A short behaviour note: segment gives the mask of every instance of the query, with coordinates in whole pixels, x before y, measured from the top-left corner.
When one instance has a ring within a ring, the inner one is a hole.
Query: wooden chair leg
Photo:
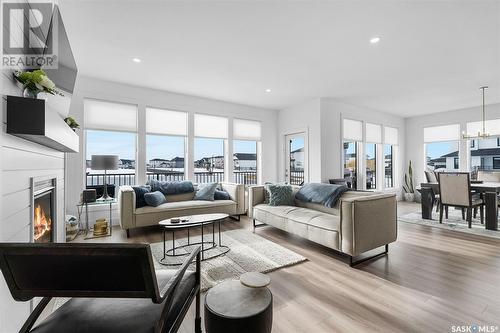
[[[450,207],[446,206],[445,207],[445,215],[446,219],[450,218],[448,216],[448,208]]]
[[[477,209],[479,208],[475,207],[474,206],[474,210],[473,217],[476,218],[477,216]]]
[[[462,220],[465,220],[465,208],[462,207],[461,209],[462,215]]]
[[[467,217],[468,227],[471,228],[472,226],[472,208],[470,207],[468,208],[467,209]]]
[[[480,218],[481,224],[484,224],[484,207],[486,206],[482,205],[478,207],[480,211]]]
[[[443,217],[443,212],[444,208],[442,204],[440,205],[439,214],[439,223],[442,223]]]

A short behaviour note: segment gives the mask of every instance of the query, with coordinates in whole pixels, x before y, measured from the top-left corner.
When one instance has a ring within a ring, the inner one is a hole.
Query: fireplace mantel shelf
[[[27,98],[14,96],[7,96],[7,133],[8,133],[62,152],[79,152],[79,137],[54,110],[47,108],[44,100]]]

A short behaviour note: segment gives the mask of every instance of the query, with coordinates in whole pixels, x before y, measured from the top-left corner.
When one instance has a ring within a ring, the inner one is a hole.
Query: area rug
[[[468,222],[462,219],[462,215],[461,211],[450,207],[448,219],[443,218],[443,224],[439,223],[439,213],[433,211],[432,216],[432,220],[422,219],[421,211],[411,213],[398,217],[398,221],[403,222],[429,226],[443,229],[452,230],[465,233],[478,235],[500,239],[500,231],[486,230],[484,224],[480,224],[479,211],[477,217],[472,219],[472,228],[468,228]]]
[[[222,244],[229,247],[230,251],[223,255],[209,260],[201,262],[201,283],[202,291],[205,291],[214,286],[222,281],[229,279],[237,279],[242,273],[255,271],[265,273],[306,261],[306,258],[273,242],[246,230],[230,230],[222,233]],[[165,266],[158,263],[159,259],[163,258],[163,242],[151,243],[152,254],[156,258],[155,265],[155,269],[176,269],[175,266]],[[176,240],[176,245],[187,244],[187,238]],[[205,241],[212,241],[212,234],[204,236]],[[200,236],[196,237],[191,237],[190,241],[195,242],[200,241]],[[216,254],[211,249],[204,254],[210,256]],[[167,249],[171,248],[172,242],[167,242]],[[182,260],[182,257],[168,260]]]

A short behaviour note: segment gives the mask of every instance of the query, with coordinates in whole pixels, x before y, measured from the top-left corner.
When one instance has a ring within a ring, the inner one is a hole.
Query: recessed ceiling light
[[[140,63],[141,61],[141,59],[137,58],[133,58],[132,61],[136,63]]]
[[[269,88],[265,90],[266,93],[270,93],[271,92],[271,88],[270,90]]]
[[[380,37],[374,37],[370,39],[370,43],[373,44],[375,44],[379,42],[380,41]]]

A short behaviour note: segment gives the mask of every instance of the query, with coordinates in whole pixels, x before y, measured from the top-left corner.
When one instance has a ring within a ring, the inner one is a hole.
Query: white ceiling
[[[481,101],[479,86],[487,84],[491,87],[487,94],[487,103],[500,102],[500,1],[471,0],[467,1],[248,1],[97,1],[59,0],[62,14],[80,73],[92,77],[274,109],[281,109],[315,97],[332,97],[341,101],[405,116],[411,116],[479,105]],[[372,46],[368,40],[374,36],[381,36],[381,42]],[[139,65],[131,61],[135,56],[143,60]]]

